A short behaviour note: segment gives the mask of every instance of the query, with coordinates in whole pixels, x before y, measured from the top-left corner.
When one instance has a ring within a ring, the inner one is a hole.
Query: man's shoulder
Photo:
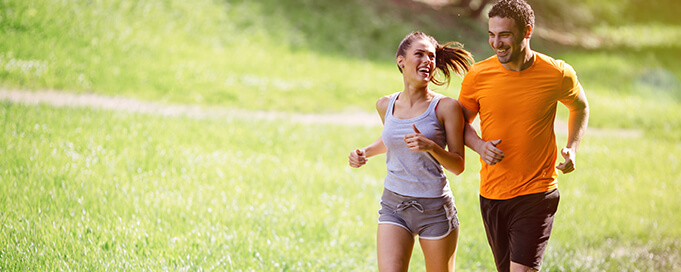
[[[481,61],[475,63],[468,72],[468,74],[470,74],[474,75],[479,73],[482,71],[487,71],[495,69],[498,69],[498,67],[501,67],[496,56],[494,55],[493,55]]]
[[[569,66],[565,61],[560,59],[556,59],[548,55],[538,52],[534,51],[535,56],[536,56],[535,60],[539,63],[543,63],[547,65],[549,69],[555,69],[560,71],[564,70],[566,66]]]
[[[473,66],[474,68],[483,69],[488,69],[497,66],[498,62],[496,55],[492,55],[485,59],[474,64]]]

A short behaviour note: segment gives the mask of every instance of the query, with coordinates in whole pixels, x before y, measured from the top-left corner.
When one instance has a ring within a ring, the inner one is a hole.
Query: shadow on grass
[[[339,55],[354,58],[385,61],[392,61],[398,44],[405,35],[412,31],[422,31],[434,36],[442,43],[449,41],[459,41],[465,44],[466,48],[474,53],[487,53],[486,25],[464,17],[454,17],[420,2],[409,0],[375,1],[363,0],[329,0],[325,1],[293,0],[282,1],[276,0],[225,1],[225,5],[244,4],[255,5],[265,16],[243,16],[240,28],[244,29],[255,20],[264,20],[269,35],[281,41],[283,45],[295,50],[312,50],[325,55]]]

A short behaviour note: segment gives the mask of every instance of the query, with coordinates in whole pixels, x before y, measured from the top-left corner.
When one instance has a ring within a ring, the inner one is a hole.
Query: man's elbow
[[[590,109],[588,103],[584,102],[586,103],[580,103],[579,107],[578,107],[573,111],[575,112],[579,115],[583,117],[588,119]]]

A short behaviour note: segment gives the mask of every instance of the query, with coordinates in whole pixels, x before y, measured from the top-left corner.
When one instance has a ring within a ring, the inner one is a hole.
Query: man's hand
[[[556,168],[561,171],[565,174],[569,173],[575,170],[575,166],[576,152],[572,149],[566,147],[561,150],[561,153],[565,160],[565,162],[559,164]]]
[[[494,165],[499,162],[503,159],[505,155],[503,151],[497,148],[497,145],[501,143],[501,139],[490,141],[484,142],[480,151],[478,152],[482,160],[489,165]]]
[[[351,167],[358,168],[364,165],[368,160],[365,155],[365,151],[361,149],[357,149],[353,151],[352,151],[349,156],[349,164]]]

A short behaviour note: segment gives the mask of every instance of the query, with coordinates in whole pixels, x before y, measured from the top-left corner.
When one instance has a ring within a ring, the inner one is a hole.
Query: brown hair
[[[529,25],[534,29],[535,17],[534,12],[531,7],[526,1],[522,0],[500,0],[499,2],[492,6],[487,16],[490,18],[497,16],[501,18],[510,18],[514,20],[518,29],[522,32],[526,31],[526,26]]]
[[[441,46],[435,38],[422,32],[416,31],[407,35],[400,43],[396,53],[396,57],[401,56],[405,56],[407,51],[415,40],[420,39],[424,39],[432,43],[436,49],[436,61],[435,59],[436,69],[439,69],[444,74],[445,80],[441,81],[431,76],[431,82],[442,87],[446,82],[448,85],[451,77],[451,71],[460,76],[463,76],[469,69],[472,65],[474,61],[473,57],[470,52],[463,49],[463,45],[458,42],[449,42]],[[402,72],[402,68],[398,65],[398,69]]]

